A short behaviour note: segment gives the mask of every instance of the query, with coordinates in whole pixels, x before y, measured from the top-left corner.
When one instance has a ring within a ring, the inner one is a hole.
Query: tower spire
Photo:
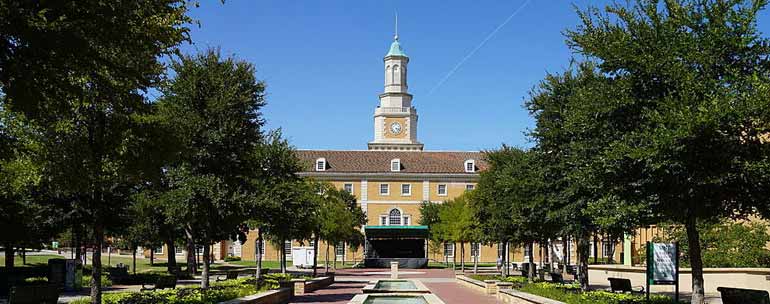
[[[395,23],[394,40],[397,41],[398,41],[399,38],[398,33],[398,16],[397,9],[394,9],[395,15]]]

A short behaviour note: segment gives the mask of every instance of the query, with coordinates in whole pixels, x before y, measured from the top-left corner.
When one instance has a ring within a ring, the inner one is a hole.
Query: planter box
[[[457,282],[467,287],[492,295],[497,293],[498,287],[497,285],[498,281],[494,280],[479,281],[465,276],[460,275],[456,277]]]
[[[287,304],[292,299],[293,295],[293,291],[291,287],[286,287],[268,291],[254,295],[231,300],[218,303],[221,304]]]
[[[330,286],[334,283],[334,276],[332,273],[330,276],[312,279],[311,280],[301,279],[296,279],[290,280],[293,284],[294,288],[294,295],[302,295],[320,289]]]
[[[521,292],[514,289],[508,289],[504,290],[500,290],[497,294],[497,299],[503,303],[520,304],[564,304],[566,303],[554,300],[527,293]]]

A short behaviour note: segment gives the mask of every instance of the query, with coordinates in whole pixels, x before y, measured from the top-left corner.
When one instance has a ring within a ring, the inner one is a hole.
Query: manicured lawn
[[[262,265],[263,268],[275,269],[279,269],[280,265],[279,261],[275,261],[263,260]],[[226,263],[238,265],[251,268],[256,267],[256,261],[232,261]],[[337,261],[337,268],[350,268],[355,264],[351,262],[347,262],[344,266],[341,261]],[[323,260],[318,260],[319,267],[323,267]],[[287,260],[287,264],[290,268],[292,266],[292,262]],[[330,263],[330,268],[332,268],[333,263]]]

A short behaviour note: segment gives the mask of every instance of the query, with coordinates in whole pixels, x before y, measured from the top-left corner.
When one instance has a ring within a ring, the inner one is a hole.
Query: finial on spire
[[[398,16],[397,9],[394,9],[395,13],[395,29],[394,40],[397,41],[398,41],[399,37],[398,36]]]

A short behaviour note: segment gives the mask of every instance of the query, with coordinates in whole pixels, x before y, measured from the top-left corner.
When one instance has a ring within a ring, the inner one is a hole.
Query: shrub
[[[87,288],[91,287],[91,275],[87,275],[83,274],[81,278],[83,287]],[[101,286],[106,287],[112,286],[113,282],[108,278],[107,274],[103,274],[101,277]]]
[[[765,247],[770,241],[769,225],[758,221],[744,223],[727,220],[716,223],[703,223],[698,225],[701,241],[701,247],[704,267],[770,267],[770,251]],[[664,226],[664,237],[656,237],[654,241],[671,242],[678,241],[682,255],[680,262],[682,267],[689,267],[689,253],[685,227],[675,225]]]
[[[228,256],[224,258],[224,261],[227,262],[237,261],[241,261],[241,257],[233,256]]]
[[[521,291],[571,304],[640,304],[644,303],[655,304],[670,304],[674,303],[673,299],[662,295],[650,295],[650,302],[646,302],[645,295],[629,294],[620,294],[603,291],[595,291],[581,292],[579,284],[557,284],[542,282],[538,283],[527,284],[518,289]]]
[[[135,292],[107,293],[103,295],[102,304],[146,304],[157,303],[180,304],[213,304],[257,293],[270,288],[255,289],[255,282],[253,278],[242,278],[240,279],[231,280],[220,282],[213,282],[209,289],[203,290],[198,287],[183,287],[171,290],[162,290],[147,292]],[[70,303],[81,304],[85,304],[90,303],[88,298],[83,298]]]
[[[29,278],[25,278],[23,282],[24,285],[44,285],[48,283],[48,281],[47,277],[27,277]]]

